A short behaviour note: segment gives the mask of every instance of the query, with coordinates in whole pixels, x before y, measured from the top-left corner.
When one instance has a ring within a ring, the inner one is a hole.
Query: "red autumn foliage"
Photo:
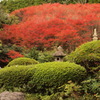
[[[0,61],[0,67],[4,67],[5,66],[12,60],[19,57],[25,57],[23,55],[16,51],[12,50],[10,50],[6,52],[3,50],[2,54],[1,52]]]
[[[0,62],[4,63],[8,63],[10,61],[8,59],[2,60],[4,59],[0,59]]]
[[[25,57],[23,55],[18,52],[14,51],[15,50],[10,50],[7,54],[8,57],[12,59],[13,59],[20,57]]]
[[[100,4],[72,4],[68,5],[56,3],[54,4],[43,4],[43,5],[27,7],[22,9],[17,10],[11,13],[19,17],[20,21],[20,23],[15,25],[5,25],[3,31],[0,31],[0,38],[5,44],[9,43],[16,44],[21,46],[25,46],[29,48],[33,47],[34,46],[38,47],[38,49],[49,48],[53,47],[55,45],[61,45],[65,48],[69,49],[69,50],[73,49],[77,46],[83,43],[91,40],[92,38],[93,29],[96,27],[99,33],[100,29],[99,31],[100,25]]]

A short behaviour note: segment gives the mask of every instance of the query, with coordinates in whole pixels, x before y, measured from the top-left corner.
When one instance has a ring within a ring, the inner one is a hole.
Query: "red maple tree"
[[[68,5],[56,3],[54,4],[46,4],[35,6],[28,7],[17,10],[11,13],[19,17],[20,23],[18,24],[9,25],[5,25],[3,31],[0,31],[0,38],[5,44],[9,43],[27,47],[30,48],[34,46],[38,48],[39,49],[47,48],[49,49],[55,45],[62,45],[64,49],[65,48],[71,50],[83,43],[91,40],[92,38],[93,29],[96,28],[99,32],[100,22],[100,4],[72,4]]]

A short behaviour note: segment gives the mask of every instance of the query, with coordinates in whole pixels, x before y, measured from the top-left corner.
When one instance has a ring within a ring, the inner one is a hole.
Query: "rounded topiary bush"
[[[7,66],[20,65],[27,65],[38,64],[39,62],[33,59],[28,58],[24,57],[20,57],[22,58],[17,58],[13,60],[10,62],[9,63]]]
[[[24,67],[21,65],[15,68],[15,66],[7,67],[0,69],[0,88],[2,88],[2,87],[8,90],[11,89],[11,90],[15,87],[22,87],[27,84],[27,83],[29,80],[31,76],[31,74],[26,72],[28,71],[27,70],[31,67],[25,66]]]
[[[56,91],[58,87],[66,83],[70,80],[78,82],[84,79],[86,75],[86,71],[84,67],[81,66],[74,63],[64,62],[50,62],[48,63],[44,63],[35,65],[35,67],[29,69],[28,71],[33,71],[35,68],[35,72],[32,77],[31,81],[28,82],[28,91],[33,92],[48,93],[48,94],[53,92]]]
[[[33,65],[26,66],[24,65],[18,65],[18,67],[17,68],[15,64],[15,66],[7,67],[0,69],[0,88],[4,87],[5,89],[9,90],[9,89],[13,90],[16,87],[21,88],[28,92],[32,92],[45,93],[49,93],[47,94],[57,91],[57,88],[62,85],[66,83],[70,80],[78,82],[84,79],[86,75],[86,71],[84,67],[81,67],[81,66],[74,63],[64,62],[48,62],[50,63],[37,64],[32,67]]]
[[[85,67],[86,67],[87,70],[91,70],[95,67],[96,68],[97,66],[97,69],[98,69],[97,65],[98,66],[100,66],[100,40],[96,40],[98,41],[92,41],[84,44],[77,48],[75,48],[77,49],[73,52],[67,57],[69,61],[72,61]]]

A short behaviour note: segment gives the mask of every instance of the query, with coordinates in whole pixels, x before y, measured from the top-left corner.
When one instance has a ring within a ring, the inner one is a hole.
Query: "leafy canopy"
[[[43,50],[44,48],[49,49],[54,46],[62,45],[64,49],[67,49],[69,53],[70,52],[76,48],[78,46],[83,43],[91,40],[91,36],[94,28],[96,26],[98,31],[99,31],[100,23],[99,24],[100,16],[100,4],[73,4],[67,5],[55,3],[53,4],[46,4],[35,6],[28,7],[17,10],[16,10],[10,14],[16,15],[19,18],[20,22],[19,24],[7,25],[6,24],[1,32],[0,30],[0,38],[4,44],[8,44],[9,43],[19,45],[23,47],[23,46],[28,48],[37,47],[38,50]],[[74,10],[75,8],[76,10],[76,11]]]

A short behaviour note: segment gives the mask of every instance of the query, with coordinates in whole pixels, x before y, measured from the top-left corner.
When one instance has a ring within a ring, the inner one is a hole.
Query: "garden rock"
[[[19,92],[12,92],[4,91],[6,92],[2,92],[0,95],[0,100],[25,100],[25,95],[23,93]]]

